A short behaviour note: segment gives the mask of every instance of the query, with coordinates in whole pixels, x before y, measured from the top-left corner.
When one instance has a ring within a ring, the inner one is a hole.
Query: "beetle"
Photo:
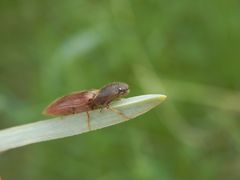
[[[43,114],[46,115],[59,116],[63,116],[77,113],[86,112],[87,116],[87,122],[88,128],[90,131],[90,120],[89,111],[91,111],[97,109],[102,109],[106,108],[120,115],[125,119],[130,119],[118,110],[110,107],[110,103],[113,101],[121,98],[129,93],[129,88],[128,84],[121,82],[114,82],[109,84],[108,84],[103,87],[99,89],[94,89],[75,92],[73,92],[69,94],[62,97],[58,98],[51,103],[44,109]]]

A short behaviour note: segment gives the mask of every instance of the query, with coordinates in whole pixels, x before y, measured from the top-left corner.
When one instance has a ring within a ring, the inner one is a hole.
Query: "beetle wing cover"
[[[89,102],[94,99],[94,98],[97,94],[99,90],[97,90],[93,89],[95,90],[84,91],[74,92],[70,94],[59,98],[55,100],[47,106],[43,112],[43,114],[48,115],[56,115],[54,116],[61,115],[65,115],[77,113],[81,112],[85,112],[91,110],[91,107],[89,106]]]

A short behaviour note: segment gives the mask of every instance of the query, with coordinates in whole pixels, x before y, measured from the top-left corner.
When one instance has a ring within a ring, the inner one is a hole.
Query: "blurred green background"
[[[48,180],[82,179],[117,180],[194,179],[198,180],[207,179],[240,179],[240,73],[240,2],[236,0],[204,0],[200,1],[184,0],[180,1],[154,0],[145,1],[133,0],[54,0],[50,1],[44,0],[0,0],[0,129],[45,119],[41,114],[42,109],[55,98],[72,91],[100,87],[107,83],[114,81],[127,82],[131,88],[130,96],[154,93],[162,93],[168,96],[167,100],[157,108],[131,121],[104,129],[68,138],[31,145],[0,154],[0,174],[4,180]]]

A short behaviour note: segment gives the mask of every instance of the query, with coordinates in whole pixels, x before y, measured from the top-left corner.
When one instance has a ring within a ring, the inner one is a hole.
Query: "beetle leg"
[[[129,120],[131,118],[128,117],[123,113],[117,109],[113,108],[109,106],[107,106],[107,109],[109,109],[113,112],[119,115],[125,119],[125,120]]]
[[[105,109],[109,109],[109,102],[107,102],[100,108],[100,112],[101,112]]]
[[[106,105],[104,105],[100,107],[100,111],[101,113],[104,109],[108,109],[108,105],[104,106]]]
[[[86,111],[87,119],[87,124],[89,131],[91,130],[90,123],[90,116],[88,111]]]
[[[76,111],[75,107],[72,107],[72,114],[73,114],[77,113],[74,111]]]

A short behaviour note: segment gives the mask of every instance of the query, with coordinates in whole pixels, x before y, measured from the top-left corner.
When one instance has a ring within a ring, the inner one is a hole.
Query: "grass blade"
[[[116,124],[126,121],[123,117],[107,109],[100,112],[99,109],[89,112],[90,116],[90,122],[91,130],[88,129],[86,117],[86,113],[82,113],[49,119],[36,122],[6,129],[0,131],[0,152],[2,152],[14,148],[34,143],[67,137],[102,128]],[[122,99],[111,104],[111,107],[119,110],[131,119],[144,113],[148,111],[161,103],[166,97],[165,95],[155,94],[150,95],[145,95],[133,97]]]

